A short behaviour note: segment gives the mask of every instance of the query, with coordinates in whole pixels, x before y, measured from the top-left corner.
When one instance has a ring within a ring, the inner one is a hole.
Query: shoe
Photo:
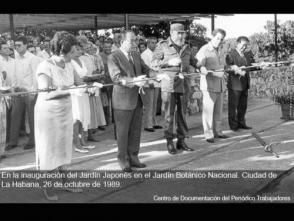
[[[174,146],[173,141],[168,141],[167,144],[167,149],[170,154],[176,154],[177,152],[177,151]]]
[[[99,142],[101,141],[91,136],[89,136],[88,139],[88,141]]]
[[[79,148],[75,148],[75,151],[81,153],[88,153],[89,151],[88,150],[84,150]]]
[[[245,125],[240,125],[239,128],[249,130],[253,128],[246,125],[244,126]]]
[[[63,189],[69,192],[74,193],[79,193],[83,192],[83,189],[79,188],[75,188],[63,187]]]
[[[102,131],[106,130],[105,127],[101,126],[100,127],[99,125],[98,130],[102,130]]]
[[[152,128],[144,128],[145,131],[151,132],[155,132],[156,131]]]
[[[47,200],[52,201],[58,201],[58,196],[54,193],[51,195],[50,196],[45,188],[43,191],[45,196]]]
[[[121,171],[126,172],[130,172],[134,171],[130,168],[132,167],[126,167],[121,169],[123,170]]]
[[[94,145],[89,145],[83,146],[82,144],[82,148],[87,149],[93,149],[97,147]]]
[[[10,145],[10,144],[6,146],[5,150],[8,151],[17,147],[17,145]]]
[[[215,138],[226,139],[230,137],[226,135],[218,135],[214,137],[217,137]]]
[[[6,158],[8,157],[5,155],[0,155],[0,163],[1,161],[2,160]]]
[[[141,168],[145,168],[146,166],[146,164],[140,163],[130,163],[131,168],[132,167]]]
[[[123,160],[125,161],[118,159],[118,163],[123,172],[132,172],[132,169],[131,169],[129,161],[127,161]]]
[[[238,127],[234,128],[230,128],[231,130],[235,132],[240,130],[239,129]]]
[[[32,149],[36,147],[35,146],[34,144],[26,144],[23,149],[26,150]]]
[[[176,148],[179,150],[189,151],[193,151],[195,150],[187,146],[185,142],[183,141],[185,140],[178,140],[176,144]]]
[[[156,125],[152,127],[155,129],[162,129],[163,127],[159,125]]]
[[[210,143],[214,143],[214,138],[210,138],[208,139],[205,140]]]
[[[24,137],[28,135],[25,131],[20,131],[19,135],[20,137]]]

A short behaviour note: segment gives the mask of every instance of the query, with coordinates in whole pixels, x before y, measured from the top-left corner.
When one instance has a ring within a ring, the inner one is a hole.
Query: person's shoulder
[[[141,56],[146,56],[150,54],[147,48],[146,50],[142,52]]]
[[[141,54],[137,51],[133,51],[131,52],[133,56],[136,55],[134,56],[139,56],[140,58]]]
[[[111,53],[111,54],[107,56],[107,60],[112,60],[117,59],[120,55],[120,51],[118,50],[116,50]]]
[[[201,48],[200,46],[200,51],[202,49],[203,50],[209,48],[209,43],[204,44]]]
[[[235,48],[233,48],[231,49],[227,52],[228,57],[229,56],[233,56],[237,54],[235,53],[238,53],[236,49]]]
[[[167,40],[162,40],[157,43],[157,45],[163,46],[168,45],[168,40],[166,39]]]

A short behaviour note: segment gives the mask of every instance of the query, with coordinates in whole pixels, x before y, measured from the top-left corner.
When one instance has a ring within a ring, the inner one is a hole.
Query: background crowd
[[[41,62],[48,59],[53,56],[52,47],[52,33],[43,33],[38,36],[25,35],[22,33],[13,40],[8,36],[3,34],[0,38],[0,67],[1,75],[0,87],[5,88],[11,88],[11,92],[17,92],[32,91],[37,89],[37,83],[34,76],[38,66]],[[98,90],[77,91],[75,94],[72,94],[73,116],[75,122],[73,126],[74,136],[73,142],[75,150],[81,153],[86,153],[95,146],[87,145],[87,141],[99,142],[96,136],[99,130],[106,130],[105,126],[114,123],[113,111],[111,98],[113,87],[105,87]],[[99,36],[92,33],[78,32],[75,36],[78,42],[76,53],[71,62],[75,68],[76,71],[86,84],[90,84],[94,82],[99,82],[103,84],[107,84],[112,83],[108,70],[107,63],[107,59],[109,55],[120,47],[121,33],[115,32],[112,36],[104,35]],[[11,150],[17,147],[19,143],[19,137],[28,136],[28,141],[23,149],[32,149],[35,147],[34,130],[34,109],[37,97],[36,93],[25,96],[14,96],[1,99],[1,128],[0,156],[5,157],[4,152]],[[149,132],[163,128],[157,123],[155,115],[161,115],[161,106],[160,85],[155,82],[151,88],[145,88],[144,103],[144,129]],[[155,37],[146,38],[140,35],[136,36],[136,46],[132,49],[140,53],[145,63],[150,65],[152,54],[154,50],[159,39]]]

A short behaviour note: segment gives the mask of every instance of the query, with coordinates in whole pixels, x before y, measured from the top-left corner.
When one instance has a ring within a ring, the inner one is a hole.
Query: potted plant
[[[281,107],[282,115],[281,119],[290,120],[294,120],[293,111],[294,113],[294,105],[293,107],[294,99],[294,93],[291,91],[286,91],[288,92],[274,94],[273,98],[274,102],[279,103]]]

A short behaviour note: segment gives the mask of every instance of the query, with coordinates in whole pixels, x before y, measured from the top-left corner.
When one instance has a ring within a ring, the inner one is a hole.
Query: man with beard
[[[186,35],[183,24],[178,23],[170,24],[170,36],[167,40],[163,40],[159,42],[154,52],[153,58],[151,62],[151,67],[156,70],[161,69],[161,72],[166,75],[161,82],[162,100],[164,107],[165,117],[164,134],[167,141],[167,149],[170,154],[176,154],[177,150],[193,151],[193,149],[188,147],[184,141],[187,136],[188,128],[185,116],[187,105],[187,101],[186,97],[190,90],[190,86],[189,77],[183,75],[189,72],[189,65],[196,67],[197,61],[191,54],[191,50],[188,44],[185,44],[185,39]],[[174,135],[173,134],[173,130],[174,118],[175,118],[177,126],[176,136],[178,140],[175,149],[173,142]]]

